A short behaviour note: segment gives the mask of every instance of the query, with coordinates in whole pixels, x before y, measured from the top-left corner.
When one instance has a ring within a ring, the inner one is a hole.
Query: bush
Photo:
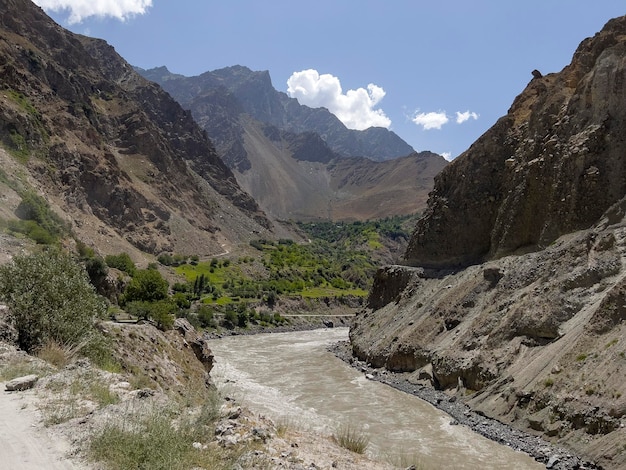
[[[17,331],[19,347],[31,353],[45,343],[54,341],[62,345],[77,346],[95,334],[94,323],[95,318],[104,318],[106,311],[105,301],[97,295],[83,267],[74,261],[69,255],[55,251],[25,256],[15,257],[11,264],[0,266],[0,299],[9,306],[9,319]]]
[[[135,274],[136,268],[134,263],[130,257],[127,253],[122,253],[117,255],[108,255],[105,257],[105,261],[108,266],[119,270],[127,273],[132,276]]]
[[[104,260],[100,257],[94,257],[88,258],[85,262],[85,268],[90,280],[93,285],[97,288],[103,283],[106,278],[108,274],[108,268]]]
[[[223,325],[227,328],[229,329],[233,329],[237,323],[238,321],[237,313],[233,310],[227,310],[224,315]]]
[[[55,243],[56,239],[55,237],[40,226],[37,222],[30,220],[9,220],[7,224],[8,231],[15,234],[19,233],[24,235],[39,244],[46,245],[50,245]]]
[[[39,229],[36,233],[45,238],[50,237],[55,240],[67,231],[66,227],[62,219],[54,212],[50,208],[46,200],[42,197],[32,191],[24,191],[20,193],[21,201],[16,209],[15,214],[24,221],[34,221]],[[34,240],[40,243],[49,243],[46,241],[42,241]]]
[[[249,319],[248,313],[244,310],[243,311],[239,311],[237,314],[237,324],[239,327],[244,328],[247,326]]]

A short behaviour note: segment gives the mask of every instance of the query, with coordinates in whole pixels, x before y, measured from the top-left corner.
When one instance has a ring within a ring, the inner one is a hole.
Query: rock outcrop
[[[626,192],[625,133],[626,69],[624,65],[626,17],[611,20],[599,34],[582,42],[569,65],[559,72],[532,79],[525,90],[516,98],[507,115],[503,117],[437,177],[425,216],[418,225],[405,257],[412,265],[463,266],[512,253],[541,249],[563,234],[590,227],[614,204],[621,200]]]
[[[408,267],[392,266],[381,269],[370,295],[369,307],[359,314],[350,333],[354,355],[373,366],[406,373],[408,380],[433,386],[468,404],[480,412],[564,445],[607,468],[626,468],[626,385],[623,379],[626,366],[626,138],[626,17],[611,20],[599,34],[582,42],[569,66],[559,73],[536,76],[499,121],[437,177],[424,217],[419,221],[406,253]]]

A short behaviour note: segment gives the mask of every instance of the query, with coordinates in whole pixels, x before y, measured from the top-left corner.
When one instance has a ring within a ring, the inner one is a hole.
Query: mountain
[[[130,246],[145,252],[192,250],[198,254],[223,252],[223,246],[239,242],[254,233],[269,233],[272,224],[249,194],[242,190],[231,171],[218,156],[212,144],[190,114],[157,85],[144,79],[105,42],[68,32],[55,23],[40,9],[27,0],[0,0],[0,141],[8,153],[2,152],[2,183],[8,201],[20,201],[17,195],[29,190],[45,195],[49,203],[64,214],[74,233],[85,242],[105,252]]]
[[[559,73],[537,74],[514,101],[507,114],[437,176],[424,216],[418,221],[405,255],[407,266],[389,266],[379,272],[370,296],[368,310],[359,315],[350,333],[354,354],[376,366],[406,373],[410,380],[444,390],[482,413],[568,447],[607,468],[626,468],[626,384],[624,380],[626,365],[626,124],[626,16],[609,21],[600,33],[581,42],[570,64]]]
[[[172,74],[164,67],[138,71],[147,78],[158,83],[192,113],[194,117],[215,143],[218,152],[233,171],[242,187],[254,197],[265,212],[278,219],[315,220],[331,218],[335,220],[364,220],[395,215],[413,214],[424,209],[427,195],[432,188],[433,177],[447,164],[442,157],[430,152],[416,153],[394,133],[382,128],[371,128],[364,131],[349,130],[333,115],[325,109],[311,109],[275,90],[267,72],[254,72],[245,67],[235,66],[191,77]],[[350,178],[351,174],[361,176]]]
[[[334,115],[324,108],[312,108],[299,104],[297,100],[274,88],[268,71],[254,71],[242,66],[234,66],[207,72],[195,77],[186,77],[171,73],[165,66],[147,70],[137,69],[143,76],[158,83],[186,108],[193,110],[198,99],[202,100],[204,94],[220,88],[233,95],[246,113],[259,121],[293,133],[312,132],[319,134],[328,145],[332,151],[343,156],[357,156],[364,157],[377,161],[383,161],[410,154],[415,150],[393,132],[383,128],[370,128],[363,131],[349,129]]]

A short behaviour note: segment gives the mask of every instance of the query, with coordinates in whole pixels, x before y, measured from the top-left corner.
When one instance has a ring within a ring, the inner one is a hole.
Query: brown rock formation
[[[513,253],[541,249],[563,234],[592,226],[612,204],[620,200],[626,192],[626,169],[623,156],[625,152],[626,98],[626,69],[624,65],[626,17],[611,20],[599,34],[582,42],[569,65],[560,72],[532,80],[524,91],[516,98],[507,115],[503,117],[437,177],[425,217],[419,222],[405,257],[411,265],[462,266]]]
[[[609,21],[601,32],[581,43],[570,65],[561,72],[534,78],[504,117],[437,177],[425,216],[419,220],[405,257],[413,267],[391,266],[380,270],[370,296],[370,308],[359,315],[350,333],[354,355],[376,366],[407,373],[408,379],[434,385],[488,415],[563,445],[606,468],[626,468],[626,358],[626,113],[626,16]]]

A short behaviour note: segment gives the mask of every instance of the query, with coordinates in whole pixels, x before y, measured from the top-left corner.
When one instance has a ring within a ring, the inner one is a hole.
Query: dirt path
[[[5,392],[5,383],[0,383],[0,470],[76,470],[88,468],[76,464],[68,459],[69,444],[65,440],[58,436],[51,435],[43,425],[41,413],[36,406],[36,397],[34,391],[12,392]]]

